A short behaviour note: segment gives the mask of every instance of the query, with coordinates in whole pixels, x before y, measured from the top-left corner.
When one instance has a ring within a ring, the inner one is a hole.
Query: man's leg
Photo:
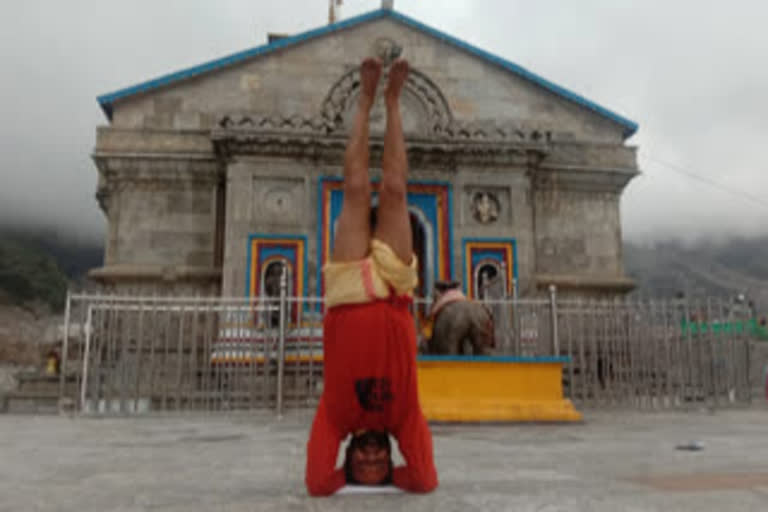
[[[346,150],[344,164],[344,198],[335,236],[333,253],[331,258],[333,262],[353,261],[362,259],[368,254],[370,242],[370,207],[371,187],[369,175],[369,114],[374,101],[382,67],[381,62],[377,59],[368,58],[361,64],[361,89],[357,108]]]
[[[381,188],[379,194],[379,206],[374,237],[390,246],[397,256],[407,265],[411,262],[413,252],[411,226],[407,206],[406,189],[408,168],[399,102],[401,92],[409,71],[409,63],[399,58],[392,66],[389,75],[389,81],[385,95],[387,122],[383,151]]]

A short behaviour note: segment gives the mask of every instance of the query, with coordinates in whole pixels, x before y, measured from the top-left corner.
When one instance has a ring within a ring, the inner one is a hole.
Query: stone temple
[[[322,295],[322,266],[328,259],[342,200],[341,169],[347,128],[359,88],[358,65],[364,57],[376,54],[386,61],[401,55],[411,62],[412,70],[402,101],[411,172],[408,198],[421,272],[420,295],[430,295],[436,280],[458,279],[471,297],[480,295],[484,278],[503,283],[506,295],[537,296],[554,283],[562,293],[597,295],[623,294],[634,286],[623,270],[619,203],[622,190],[637,173],[636,149],[624,143],[637,129],[636,123],[500,57],[495,56],[388,8],[289,37],[271,36],[268,44],[135,85],[97,98],[109,123],[97,129],[94,157],[99,173],[97,199],[108,220],[104,266],[91,273],[111,291],[135,294],[214,295],[237,297],[271,294],[275,276],[287,270],[291,296]],[[384,122],[383,107],[378,104],[372,118],[372,177],[378,175]]]

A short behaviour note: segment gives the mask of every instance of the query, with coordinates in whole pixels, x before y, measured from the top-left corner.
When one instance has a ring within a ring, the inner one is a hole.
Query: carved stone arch
[[[416,69],[411,69],[402,95],[404,130],[413,134],[430,137],[438,135],[454,120],[448,102],[440,89],[427,75]],[[354,68],[343,75],[331,88],[322,104],[321,116],[326,124],[334,131],[343,129],[355,104],[359,94],[360,80],[359,68]],[[381,108],[381,98],[378,98],[372,114],[372,131],[376,133],[376,111],[377,105]],[[382,81],[387,79],[383,76]]]

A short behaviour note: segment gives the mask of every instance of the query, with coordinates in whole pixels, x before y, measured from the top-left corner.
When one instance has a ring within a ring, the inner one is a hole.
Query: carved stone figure
[[[269,264],[265,272],[264,279],[264,294],[267,298],[266,302],[273,307],[279,306],[280,288],[281,279],[286,267],[283,262],[274,262]],[[267,326],[271,328],[278,327],[280,315],[279,310],[267,311],[266,320]]]
[[[475,219],[482,224],[488,224],[494,222],[498,219],[500,207],[498,199],[496,198],[494,194],[487,192],[477,192],[472,199],[472,212]]]

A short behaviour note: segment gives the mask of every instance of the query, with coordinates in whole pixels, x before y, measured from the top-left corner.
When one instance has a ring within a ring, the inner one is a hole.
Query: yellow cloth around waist
[[[388,245],[374,238],[371,243],[370,255],[362,260],[347,262],[332,262],[324,266],[326,307],[331,307],[343,304],[355,304],[371,302],[375,300],[389,298],[391,287],[397,295],[411,295],[418,283],[417,260],[415,254],[410,265],[404,264],[397,256]]]

